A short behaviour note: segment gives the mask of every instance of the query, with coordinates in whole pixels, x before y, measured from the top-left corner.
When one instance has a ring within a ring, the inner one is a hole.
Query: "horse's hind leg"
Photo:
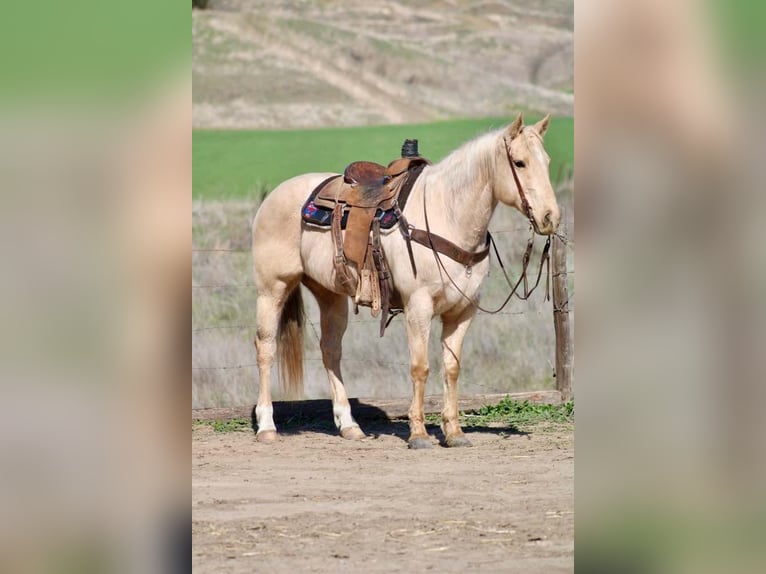
[[[259,389],[258,400],[255,410],[258,429],[256,439],[260,442],[270,443],[276,440],[277,436],[276,427],[273,420],[273,411],[271,395],[271,371],[277,349],[277,338],[279,321],[286,298],[290,291],[285,283],[278,282],[266,291],[259,294],[257,301],[257,325],[255,343],[259,373]]]
[[[464,435],[459,423],[458,400],[458,382],[461,354],[464,337],[475,313],[475,308],[471,307],[458,316],[453,318],[442,317],[443,326],[441,340],[443,354],[444,376],[444,403],[442,413],[442,423],[441,427],[445,437],[445,442],[448,447],[471,446],[470,442]]]
[[[348,439],[360,439],[366,437],[352,416],[351,409],[347,396],[341,373],[342,339],[346,329],[348,320],[348,296],[334,293],[325,289],[309,279],[304,277],[304,282],[315,297],[319,305],[321,333],[320,342],[323,364],[327,372],[332,394],[334,421],[342,437]]]

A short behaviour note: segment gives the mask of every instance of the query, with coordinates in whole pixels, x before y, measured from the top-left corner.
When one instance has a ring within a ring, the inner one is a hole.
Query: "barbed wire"
[[[250,324],[248,325],[231,325],[209,326],[205,326],[192,329],[192,333],[202,332],[207,331],[213,330],[236,329],[253,329],[258,327],[254,324]]]
[[[192,248],[192,253],[228,253],[249,254],[253,251],[249,249],[211,248]],[[490,230],[490,233],[494,235],[500,235],[524,231],[528,231],[528,229],[511,230]],[[557,233],[553,234],[562,241],[565,245],[572,247],[574,244],[574,240],[564,238],[566,237]]]
[[[222,284],[218,285],[192,285],[192,289],[212,289],[235,288],[246,288],[255,287],[255,284]]]
[[[191,285],[192,289],[214,289],[237,288],[254,288],[256,284],[248,283],[242,284],[227,284],[205,285]],[[564,272],[554,273],[550,276],[557,277],[561,275],[572,275],[576,272],[572,271],[568,271]]]
[[[574,244],[574,240],[565,235],[562,234],[558,232],[554,232],[554,236],[558,239],[565,245],[573,249]]]
[[[529,315],[532,314],[539,316],[546,315],[551,311],[548,309],[535,309],[537,310],[511,311],[504,311],[493,314],[482,312],[477,312],[476,317],[490,317],[502,315],[511,316]],[[193,333],[204,332],[208,331],[233,329],[237,330],[256,329],[258,324],[253,323],[251,324],[223,325],[204,326],[191,329]],[[349,319],[347,324],[358,324],[363,323],[379,325],[381,321],[375,317],[368,319]],[[314,328],[319,327],[319,322],[309,320],[306,322]],[[565,304],[569,303],[573,297],[572,294]],[[553,309],[554,313],[558,309]]]
[[[373,359],[348,359],[344,358],[340,360],[343,363],[354,363],[371,364],[391,366],[410,367],[410,364],[405,362],[396,362]],[[203,371],[208,370],[228,370],[258,367],[258,363],[251,363],[247,364],[212,366],[192,366],[192,370],[199,370]],[[303,358],[304,361],[313,362],[323,362],[322,358],[313,357]]]
[[[192,253],[199,252],[216,252],[237,253],[251,253],[251,249],[241,249],[219,248],[192,248]]]
[[[192,333],[222,329],[253,329],[257,328],[257,324],[249,324],[245,325],[232,325],[210,326],[199,327],[192,330]],[[365,323],[379,325],[380,323],[380,319],[370,318],[372,319],[348,319],[349,324],[355,323],[356,324]],[[316,321],[308,321],[306,322],[315,328],[320,324]],[[518,315],[528,313],[523,311],[521,312],[506,312],[501,314],[516,314]]]
[[[192,247],[192,253],[251,253],[251,249],[235,248],[200,248]],[[525,227],[521,227],[506,229],[488,230],[494,235],[499,235],[512,233],[529,232],[531,227],[526,226]],[[563,234],[557,232],[553,234],[560,239],[565,245],[573,245],[574,241]],[[564,223],[568,226],[574,222],[568,221]]]
[[[192,334],[222,330],[248,330],[257,328],[257,324],[234,324],[232,325],[210,325],[192,328]],[[217,371],[238,370],[257,367],[257,363],[244,363],[246,364],[203,366],[192,366],[192,371]],[[400,362],[372,359],[350,359],[343,358],[342,363],[381,365],[379,366],[410,367],[409,362]],[[192,285],[192,289],[200,290],[209,289],[228,289],[255,288],[255,283],[242,283],[240,284],[212,284]],[[192,248],[193,253],[251,254],[251,249],[229,248]],[[505,311],[495,314],[509,316],[533,315],[542,316],[552,312],[549,306],[541,309],[513,311]],[[558,306],[552,309],[554,314],[563,313],[568,314],[574,312],[570,306],[574,297],[574,293],[570,293],[569,298]],[[529,232],[529,226],[515,228],[495,230],[491,230],[492,234],[500,235],[514,233]],[[375,318],[349,318],[348,324],[368,323],[377,325],[381,322]],[[574,250],[574,241],[562,233],[556,232],[555,236],[570,249]],[[306,320],[318,344],[321,338],[317,328],[320,322],[312,320]],[[551,274],[552,279],[563,275],[574,275],[574,269]],[[303,359],[308,362],[322,362],[322,358],[310,357]],[[489,313],[477,312],[476,317],[493,317]],[[573,222],[567,220],[566,228],[570,227]]]

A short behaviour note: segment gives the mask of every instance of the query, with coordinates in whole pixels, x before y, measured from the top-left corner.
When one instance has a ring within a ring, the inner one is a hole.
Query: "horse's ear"
[[[523,127],[523,120],[521,112],[509,127],[508,126],[507,133],[512,141],[521,131]]]
[[[543,137],[547,130],[549,125],[550,119],[550,113],[541,120],[534,125],[534,128],[541,137]]]

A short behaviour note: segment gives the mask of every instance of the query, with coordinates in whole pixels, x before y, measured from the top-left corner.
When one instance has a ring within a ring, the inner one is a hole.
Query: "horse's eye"
[[[515,160],[514,163],[515,167],[521,169],[525,167],[525,162],[521,160]]]

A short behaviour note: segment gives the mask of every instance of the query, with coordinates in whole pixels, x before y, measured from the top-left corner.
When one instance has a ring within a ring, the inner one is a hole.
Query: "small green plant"
[[[210,426],[215,432],[233,432],[252,431],[253,429],[251,419],[241,418],[237,418],[229,420],[197,420],[193,423],[196,425],[201,425]]]
[[[462,425],[471,426],[484,426],[490,423],[501,423],[513,428],[519,425],[532,425],[542,423],[568,424],[574,422],[574,402],[572,401],[556,405],[534,403],[527,401],[516,401],[507,396],[495,405],[486,405],[473,412],[461,412]],[[426,423],[439,425],[442,417],[438,414],[427,414]]]
[[[474,415],[467,415],[468,424],[483,424],[491,422],[500,422],[512,425],[523,424],[531,424],[544,422],[563,423],[571,423],[574,419],[574,402],[570,401],[558,405],[533,403],[528,401],[516,401],[507,396],[495,405],[486,405],[480,408]]]
[[[510,418],[517,421],[521,421],[527,419],[541,419],[565,422],[573,417],[574,409],[574,405],[573,401],[557,405],[533,403],[529,401],[516,401],[507,396],[495,405],[486,405],[480,408],[477,414],[482,416],[494,418]]]

